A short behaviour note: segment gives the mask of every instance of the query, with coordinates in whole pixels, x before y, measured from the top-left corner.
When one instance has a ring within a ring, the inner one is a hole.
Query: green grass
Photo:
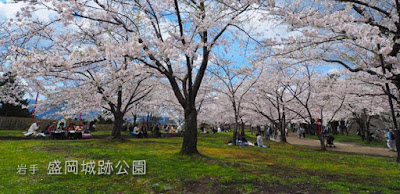
[[[291,193],[295,192],[322,193],[330,192],[347,193],[361,193],[370,192],[395,193],[400,190],[400,168],[392,158],[367,156],[332,152],[320,152],[316,148],[312,148],[272,142],[266,142],[272,148],[244,147],[229,146],[223,143],[231,138],[231,133],[221,133],[219,134],[199,134],[198,146],[201,156],[183,156],[178,154],[182,143],[182,138],[147,139],[127,139],[123,141],[108,138],[84,140],[42,140],[38,139],[22,140],[0,140],[0,193],[70,193],[74,192],[91,193],[157,193],[161,192],[168,193],[194,192],[199,193],[239,192],[254,193],[266,192],[271,193]],[[133,160],[147,160],[147,175],[141,175],[85,175],[81,172],[77,175],[47,175],[47,167],[48,163],[57,159],[63,163],[67,160],[78,160],[79,162],[91,160],[111,160],[115,164],[120,160],[124,160],[131,164]],[[33,165],[38,163],[39,171],[36,175],[17,175],[17,168],[19,164]],[[22,136],[21,131],[0,131],[0,137],[11,136]],[[108,135],[111,131],[98,131],[93,135]],[[254,135],[250,135],[248,139],[254,142]]]
[[[386,143],[386,141],[375,140],[371,142],[366,142],[362,140],[360,136],[354,135],[334,135],[335,140],[334,140],[335,142],[350,143],[363,146],[378,147],[387,148]],[[306,138],[314,139],[318,140],[318,136],[314,135],[306,135]]]

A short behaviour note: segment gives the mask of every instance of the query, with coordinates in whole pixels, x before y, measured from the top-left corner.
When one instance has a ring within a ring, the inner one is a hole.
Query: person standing
[[[300,127],[301,133],[304,139],[305,139],[305,134],[306,136],[305,132],[306,134],[305,128],[302,124]]]
[[[201,132],[203,133],[207,133],[204,126],[201,126]]]
[[[301,126],[300,126],[297,131],[297,133],[299,137],[300,140],[302,136],[302,130]]]
[[[266,126],[265,126],[261,128],[261,133],[260,134],[261,136],[265,136]]]
[[[391,130],[388,128],[386,128],[387,144],[388,148],[392,151],[398,151],[396,150],[395,141],[395,137],[392,131],[393,130]]]

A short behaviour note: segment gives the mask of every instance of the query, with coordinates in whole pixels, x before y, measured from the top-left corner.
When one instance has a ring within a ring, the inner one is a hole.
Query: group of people
[[[134,125],[132,129],[132,127],[130,128],[129,129],[130,134],[138,138],[146,137],[146,139],[148,135],[147,130],[147,129],[143,124],[139,129],[138,125],[135,125],[135,127]]]
[[[164,124],[163,129],[166,133],[176,134],[174,133],[181,133],[182,131],[182,127],[180,125],[176,127],[178,128],[174,129],[176,128],[172,125],[165,125]]]
[[[297,132],[299,139],[304,138],[304,140],[306,136],[306,132],[304,127],[302,126],[300,126],[297,130]]]
[[[236,139],[236,145],[243,146],[254,146],[266,148],[269,146],[264,145],[263,140],[263,136],[261,134],[257,133],[256,136],[256,142],[254,144],[246,139],[244,134],[238,134],[237,138]],[[228,145],[232,145],[232,141],[230,141],[229,140]]]
[[[148,136],[148,129],[144,124],[139,127],[138,125],[134,125],[131,127],[129,127],[129,133],[133,136],[139,138],[147,138]],[[175,128],[174,126],[170,125],[164,125],[163,124],[162,129],[165,133],[175,134],[184,132],[183,131],[182,128],[183,127],[179,125]],[[157,137],[161,137],[161,130],[159,126],[160,125],[155,125],[152,130],[152,134],[156,135],[154,136]]]
[[[213,134],[218,133],[225,132],[229,132],[229,128],[228,128],[223,125],[216,125],[211,127],[211,131]],[[201,133],[208,133],[208,131],[207,131],[205,126],[204,125],[199,129],[201,129]]]
[[[82,138],[87,139],[92,137],[93,136],[89,133],[96,130],[96,126],[94,121],[93,121],[89,123],[85,121],[79,124],[75,125],[75,123],[71,123],[67,125],[66,119],[62,119],[57,122],[53,122],[41,129],[41,125],[40,121],[35,122],[29,127],[28,131],[23,134],[27,137],[31,136],[38,137],[43,137],[50,136],[54,138],[55,139],[80,139]]]
[[[264,128],[262,128],[259,126],[255,127],[252,127],[252,130],[250,131],[256,130],[259,135],[264,137],[269,140],[271,137],[275,139],[279,138],[281,136],[281,132],[278,128],[274,126],[272,127],[268,126],[264,126]],[[285,127],[284,132],[286,137],[290,136],[289,135],[289,131],[287,127]]]

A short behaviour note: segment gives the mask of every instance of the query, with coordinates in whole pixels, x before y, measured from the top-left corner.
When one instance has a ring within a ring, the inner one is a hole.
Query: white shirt
[[[257,137],[257,146],[262,147],[263,145],[263,141],[261,135],[260,135],[258,136]]]
[[[28,130],[28,132],[36,133],[34,132],[37,132],[35,131],[39,129],[39,128],[36,123],[33,123]]]
[[[136,125],[134,128],[134,132],[137,133],[139,132],[139,129]]]

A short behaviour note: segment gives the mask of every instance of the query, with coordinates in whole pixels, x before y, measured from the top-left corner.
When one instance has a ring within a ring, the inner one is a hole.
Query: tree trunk
[[[245,135],[245,125],[243,121],[241,121],[241,136],[244,137]]]
[[[138,115],[134,114],[133,122],[133,126],[136,126],[137,125],[136,120],[137,120],[137,116]]]
[[[356,121],[359,126],[359,128],[360,128],[358,132],[360,133],[358,134],[364,142],[365,140],[366,142],[365,129],[365,123],[362,118],[356,118]]]
[[[149,124],[150,120],[149,122],[150,116],[149,112],[146,117],[145,123],[145,127],[144,128],[148,129]]]
[[[187,108],[189,109],[185,109],[185,128],[183,142],[182,147],[180,153],[184,155],[190,155],[199,154],[198,150],[197,149],[197,112],[195,108]]]
[[[119,112],[115,113],[114,114],[114,123],[112,132],[112,136],[115,138],[119,138],[121,135],[121,131],[123,124],[124,120],[123,122],[123,114]]]
[[[280,126],[281,130],[280,128],[281,135],[280,139],[281,137],[281,142],[287,143],[287,141],[286,137],[284,124],[281,124],[281,128]]]
[[[318,134],[321,146],[321,149],[322,151],[326,151],[327,150],[325,144],[324,138],[323,137],[321,132],[320,134]]]
[[[396,147],[397,151],[397,163],[400,163],[400,130],[394,130],[395,140]]]
[[[325,144],[324,137],[323,139],[322,133],[319,133],[318,128],[318,127],[314,122],[310,125],[312,126],[313,130],[318,136],[320,141],[321,151],[325,151],[327,150]]]
[[[282,122],[280,124],[281,128],[280,126],[281,130],[281,142],[287,143],[286,135],[285,130],[286,129],[285,122],[286,124],[285,112],[283,111],[282,119]],[[283,110],[284,110],[285,110],[284,108],[283,106]]]
[[[232,143],[234,145],[236,145],[236,141],[238,134],[239,123],[238,122],[238,117],[236,113],[235,114],[235,128],[233,132]]]
[[[369,125],[371,117],[369,115],[365,122],[365,132],[366,142],[369,143],[371,139],[371,134],[369,129]]]
[[[235,128],[233,132],[232,143],[234,145],[236,145],[236,142],[238,130],[238,123],[236,120],[235,124]]]

